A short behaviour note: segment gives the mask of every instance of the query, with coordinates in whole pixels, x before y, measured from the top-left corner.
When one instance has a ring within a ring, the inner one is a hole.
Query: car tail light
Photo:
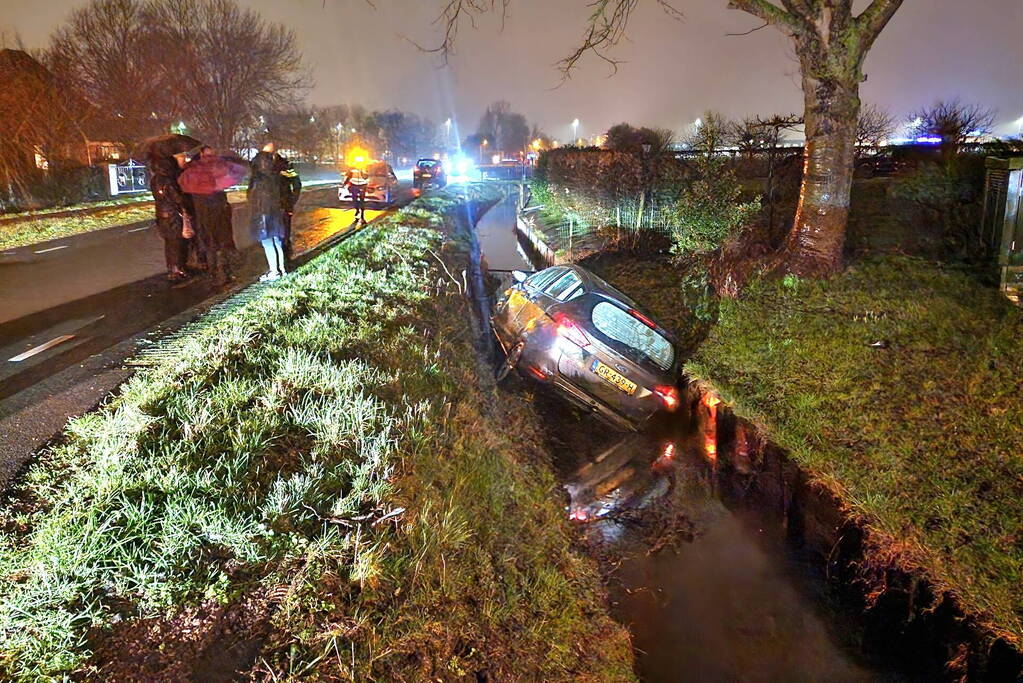
[[[533,366],[529,366],[528,371],[539,380],[547,380],[547,374],[540,368]]]
[[[656,386],[653,391],[662,401],[666,410],[672,412],[678,408],[680,401],[679,393],[676,387],[672,386]]]
[[[582,348],[586,348],[590,345],[590,341],[579,325],[569,317],[563,313],[559,313],[554,315],[554,319],[557,324],[557,335],[563,338]]]
[[[630,309],[629,312],[631,315],[639,320],[647,326],[653,329],[657,329],[657,324],[651,319],[640,312],[634,309]]]

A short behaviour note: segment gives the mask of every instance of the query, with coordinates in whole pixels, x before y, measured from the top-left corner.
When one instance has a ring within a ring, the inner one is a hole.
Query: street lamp
[[[335,154],[334,156],[336,164],[340,164],[340,147],[341,135],[344,129],[343,123],[338,122],[334,127],[335,135]]]
[[[579,119],[575,118],[572,123],[573,131],[573,144],[578,146],[578,130],[580,123]]]
[[[481,142],[480,147],[480,163],[483,164],[484,158],[484,149],[489,143],[485,137]]]
[[[445,147],[450,141],[451,130],[452,124],[452,119],[448,117],[444,123],[446,130]]]

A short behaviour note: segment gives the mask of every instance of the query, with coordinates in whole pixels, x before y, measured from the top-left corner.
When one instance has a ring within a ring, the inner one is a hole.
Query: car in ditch
[[[392,203],[399,187],[399,181],[392,167],[388,163],[381,161],[373,161],[366,166],[366,174],[368,178],[365,201],[387,206]],[[343,183],[338,190],[338,197],[340,202],[352,202],[352,197],[349,187]]]
[[[659,411],[675,411],[680,400],[677,384],[680,360],[674,336],[641,309],[634,301],[594,274],[574,264],[548,268],[532,274],[514,270],[515,283],[497,298],[490,323],[506,357],[498,373],[499,381],[513,370],[549,386],[572,403],[620,429],[637,431]]]

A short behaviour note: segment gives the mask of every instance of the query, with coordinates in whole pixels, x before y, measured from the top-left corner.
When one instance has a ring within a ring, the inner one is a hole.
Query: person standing
[[[284,246],[284,211],[283,207],[284,179],[280,172],[274,153],[265,148],[253,158],[252,167],[247,196],[253,231],[263,247],[268,264],[268,271],[260,277],[260,281],[273,281],[286,274]]]
[[[293,257],[292,232],[292,223],[295,207],[301,194],[302,186],[300,176],[292,163],[279,154],[275,154],[277,165],[284,180],[284,186],[282,196],[282,206],[284,214],[284,246],[285,256],[289,264]]]
[[[200,251],[204,253],[206,262],[210,265],[214,279],[219,285],[227,284],[231,279],[230,261],[237,252],[233,234],[232,210],[227,198],[226,191],[219,191],[208,194],[192,194],[196,218],[196,235]],[[209,160],[218,156],[210,146],[203,146],[198,164],[204,159]]]
[[[164,241],[165,262],[167,269],[167,278],[172,281],[179,281],[188,278],[185,268],[188,256],[189,241],[184,234],[189,231],[191,203],[187,195],[183,193],[176,182],[181,168],[174,157],[151,157],[149,161],[150,181],[150,188],[154,198],[157,230]]]
[[[368,175],[364,167],[356,166],[351,166],[346,174],[343,183],[348,189],[354,205],[355,211],[355,223],[361,222],[365,225],[366,221],[365,216],[366,192],[369,180]]]

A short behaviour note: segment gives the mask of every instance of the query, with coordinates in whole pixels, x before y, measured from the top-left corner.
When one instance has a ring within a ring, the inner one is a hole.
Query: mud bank
[[[965,613],[953,593],[937,591],[921,570],[905,564],[896,554],[873,539],[864,520],[856,517],[838,495],[812,479],[752,423],[736,416],[728,406],[721,403],[712,386],[702,383],[689,383],[685,390],[685,401],[703,441],[703,455],[713,470],[720,496],[727,505],[756,512],[794,552],[806,558],[848,608],[860,614],[862,645],[900,663],[907,673],[920,680],[995,681],[1018,681],[1023,675],[1023,656],[1012,644],[981,626],[975,618]]]

